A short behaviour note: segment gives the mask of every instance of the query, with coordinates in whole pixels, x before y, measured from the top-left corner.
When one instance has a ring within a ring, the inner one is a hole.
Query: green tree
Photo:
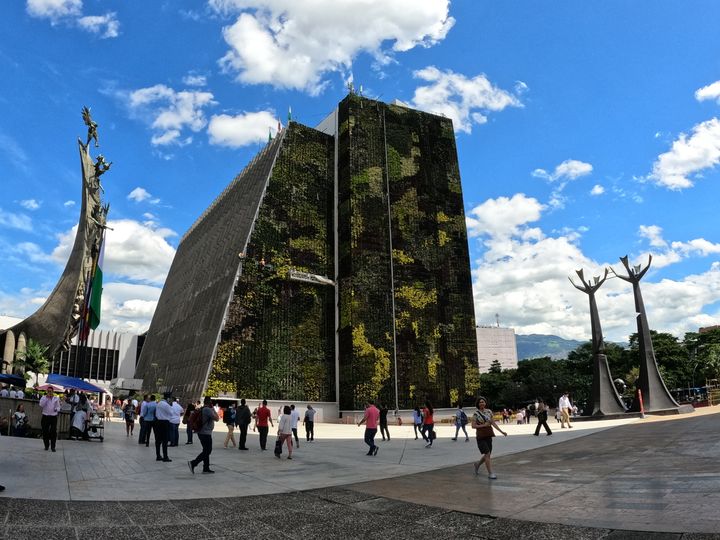
[[[23,369],[25,377],[27,378],[27,371],[34,372],[36,385],[38,384],[38,379],[40,374],[47,374],[49,370],[49,362],[47,356],[48,347],[43,345],[32,339],[28,339],[25,352],[16,352],[16,358],[15,365]]]

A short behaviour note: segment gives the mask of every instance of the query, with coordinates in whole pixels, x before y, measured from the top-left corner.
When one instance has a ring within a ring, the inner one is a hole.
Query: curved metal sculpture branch
[[[606,267],[602,276],[596,276],[591,280],[586,280],[582,269],[575,271],[583,286],[577,285],[570,277],[568,278],[575,288],[587,294],[589,299],[592,339],[593,362],[592,411],[592,416],[602,416],[610,414],[616,414],[625,412],[625,407],[613,383],[604,349],[604,341],[595,297],[595,293],[602,285],[608,277],[609,271]]]
[[[668,390],[658,369],[645,308],[640,288],[640,281],[650,267],[653,255],[649,254],[647,266],[637,265],[631,268],[628,259],[628,255],[619,258],[627,272],[627,276],[617,274],[611,267],[611,270],[615,276],[632,284],[635,305],[640,363],[639,376],[637,382],[637,388],[641,391],[646,411],[677,409],[679,406]],[[631,410],[639,411],[639,399]]]

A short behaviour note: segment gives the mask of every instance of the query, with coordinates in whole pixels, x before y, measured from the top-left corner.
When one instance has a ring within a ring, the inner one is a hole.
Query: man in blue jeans
[[[201,462],[203,463],[203,473],[215,473],[210,468],[209,457],[212,451],[212,433],[214,429],[214,422],[219,421],[219,417],[212,405],[211,397],[205,396],[203,406],[200,411],[201,419],[201,427],[197,434],[202,446],[202,451],[194,460],[188,461],[188,466],[193,474],[196,466]]]

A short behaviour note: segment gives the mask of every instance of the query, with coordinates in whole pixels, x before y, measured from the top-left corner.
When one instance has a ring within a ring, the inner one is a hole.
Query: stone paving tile
[[[305,492],[306,494],[329,500],[334,502],[346,504],[365,500],[375,498],[375,495],[363,493],[358,491],[350,490],[339,488],[323,488]]]
[[[272,526],[257,520],[253,519],[245,514],[243,518],[239,520],[227,520],[219,522],[205,524],[208,532],[203,538],[209,538],[214,540],[225,539],[246,539],[269,540],[276,540],[282,537],[282,533]],[[294,538],[304,538],[295,534]],[[238,510],[242,513],[242,507]]]
[[[434,528],[439,528],[448,531],[456,538],[465,538],[479,534],[484,529],[486,525],[492,522],[497,518],[453,511],[428,517],[419,521],[419,525]]]
[[[54,527],[36,526],[15,526],[8,527],[7,538],[11,538],[14,540],[39,540],[43,539],[62,540],[78,540],[75,527],[61,526]]]
[[[720,532],[716,534],[704,533],[684,533],[682,536],[682,540],[720,540]]]
[[[68,509],[65,501],[40,500],[22,499],[8,499],[9,503],[6,524],[11,527],[37,524],[39,519],[42,524],[52,523],[54,525],[61,527],[70,525]]]
[[[129,527],[125,526],[101,527],[103,526],[94,526],[90,527],[77,527],[76,530],[78,540],[144,540],[148,538],[140,527],[136,526]]]
[[[143,502],[120,502],[123,512],[129,516],[132,523],[136,525],[144,526],[149,525],[191,524],[190,519],[181,514],[171,502],[167,501],[152,501],[151,503]]]
[[[184,524],[143,525],[142,529],[147,538],[165,538],[175,540],[195,540],[208,538],[213,533],[208,528],[201,524],[190,523]]]
[[[611,530],[598,528],[577,527],[557,524],[530,522],[501,518],[485,524],[473,534],[480,537],[495,540],[514,540],[518,539],[535,540],[556,540],[561,539],[584,540],[604,539]]]
[[[678,533],[650,532],[645,532],[621,530],[616,530],[609,533],[605,538],[607,540],[680,540],[682,534]]]

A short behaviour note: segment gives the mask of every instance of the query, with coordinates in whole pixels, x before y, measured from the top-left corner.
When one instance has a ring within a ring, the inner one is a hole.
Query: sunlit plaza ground
[[[479,457],[474,440],[451,442],[455,429],[448,425],[437,426],[438,438],[430,449],[414,437],[412,427],[390,426],[392,441],[381,442],[377,457],[366,457],[362,429],[353,425],[317,424],[315,442],[307,443],[302,436],[292,461],[273,457],[271,436],[265,453],[260,450],[257,434],[250,433],[247,452],[223,448],[224,426],[217,426],[211,460],[215,475],[191,474],[186,463],[201,451],[198,443],[186,446],[183,432],[179,447],[168,449],[172,463],[156,462],[154,449],[126,436],[124,422],[107,423],[104,442],[58,441],[58,453],[44,452],[41,440],[2,437],[2,483],[6,486],[0,511],[6,511],[4,537],[13,538],[145,538],[161,532],[169,538],[269,538],[285,531],[304,531],[301,537],[375,537],[376,524],[384,524],[389,538],[622,538],[621,531],[645,531],[638,538],[652,537],[651,531],[671,533],[670,538],[720,538],[708,534],[720,532],[720,474],[718,470],[720,408],[706,408],[689,415],[608,421],[577,422],[570,431],[552,422],[553,436],[532,436],[536,425],[504,425],[509,437],[496,437],[493,455],[498,479],[492,482],[483,474],[475,477],[471,463]]]

